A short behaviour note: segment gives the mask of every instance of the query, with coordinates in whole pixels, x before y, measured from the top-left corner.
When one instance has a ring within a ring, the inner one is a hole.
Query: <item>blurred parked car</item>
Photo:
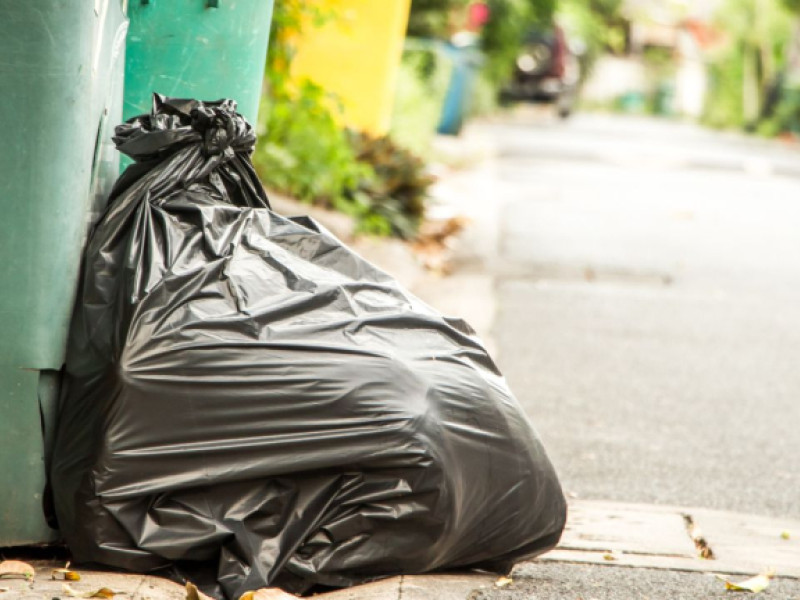
[[[509,99],[551,103],[555,105],[559,116],[565,118],[571,114],[575,105],[580,77],[580,63],[576,46],[571,46],[563,29],[557,25],[547,30],[532,31],[528,34],[517,57],[513,77],[504,95]]]

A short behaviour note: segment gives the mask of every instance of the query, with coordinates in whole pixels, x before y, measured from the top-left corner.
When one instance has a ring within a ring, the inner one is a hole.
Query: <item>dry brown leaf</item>
[[[196,586],[190,582],[187,582],[185,586],[186,594],[186,600],[200,600],[198,590]]]
[[[278,588],[262,588],[260,589],[246,592],[240,596],[239,600],[297,600],[297,597]]]
[[[500,588],[506,587],[511,584],[513,583],[513,579],[509,577],[505,576],[499,578],[494,582],[495,587]]]
[[[84,591],[80,591],[76,590],[66,583],[62,585],[62,591],[69,596],[79,598],[100,598],[108,600],[114,597],[117,593],[110,589],[105,587],[100,588],[96,590]]]
[[[8,560],[0,562],[0,578],[20,578],[32,581],[35,575],[35,569],[29,564],[24,562],[12,560]]]
[[[208,596],[200,592],[196,586],[190,582],[187,582],[185,587],[186,593],[186,600],[213,600]]]
[[[456,216],[444,220],[424,221],[421,225],[417,236],[412,245],[415,253],[426,269],[440,275],[448,275],[452,270],[452,249],[456,238],[469,222],[468,218],[461,216]]]

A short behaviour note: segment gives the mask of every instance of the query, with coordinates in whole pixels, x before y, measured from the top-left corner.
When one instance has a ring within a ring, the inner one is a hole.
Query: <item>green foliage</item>
[[[795,13],[800,13],[800,0],[782,0],[785,8],[789,11]]]
[[[253,160],[260,177],[266,185],[290,194],[304,201],[331,207],[356,217],[359,231],[374,234],[413,237],[424,210],[425,191],[431,182],[425,173],[422,161],[387,138],[374,139],[344,130],[338,119],[341,108],[336,98],[311,81],[294,81],[290,76],[290,65],[295,52],[294,44],[305,25],[317,26],[336,16],[312,0],[286,0],[276,3],[265,77],[266,91],[262,99],[258,128],[259,136]]]
[[[412,0],[407,31],[407,35],[411,37],[419,37],[445,39],[451,35],[451,23],[453,15],[460,9],[466,6],[468,0]]]
[[[476,76],[473,82],[473,86],[470,101],[467,107],[468,111],[468,117],[487,115],[498,109],[498,97],[497,90],[485,71],[481,71]]]
[[[796,135],[800,135],[800,89],[794,88],[783,89],[780,99],[775,108],[770,115],[762,120],[757,129],[758,133],[766,137],[773,137],[783,133],[790,132]]]
[[[744,127],[765,132],[781,127],[774,119],[782,119],[782,115],[789,108],[768,101],[771,93],[775,91],[779,76],[786,63],[786,50],[792,37],[792,21],[783,0],[726,0],[719,11],[716,26],[727,34],[729,41],[712,59],[710,67],[710,86],[704,118],[705,123],[718,127]],[[772,124],[761,124],[771,119]]]
[[[622,0],[560,0],[558,8],[558,19],[573,38],[579,39],[585,44],[586,50],[582,58],[582,72],[584,76],[589,73],[593,64],[602,53],[609,51],[616,53],[624,50],[626,39],[626,25],[619,12],[623,4]]]
[[[626,36],[625,23],[619,13],[624,0],[488,0],[491,17],[481,33],[482,48],[487,56],[484,72],[488,80],[499,86],[507,81],[514,67],[514,62],[524,37],[530,30],[549,26],[555,15],[571,36],[583,40],[587,50],[583,57],[583,73],[588,72],[591,65],[602,52],[609,50],[617,52],[624,49]]]
[[[306,201],[331,206],[340,206],[349,200],[348,191],[357,188],[362,179],[372,177],[369,167],[358,160],[346,134],[335,120],[330,108],[330,99],[323,89],[309,81],[304,81],[293,93],[263,98],[260,112],[262,116],[257,150],[254,156],[254,163],[264,183]]]
[[[702,121],[708,125],[718,128],[737,127],[743,125],[744,119],[742,88],[743,88],[743,69],[742,50],[743,44],[738,44],[726,50],[725,55],[711,62],[708,68],[709,80],[709,91]]]
[[[452,65],[431,43],[420,40],[407,39],[396,85],[391,128],[391,135],[399,144],[421,155],[427,155],[441,115],[442,106],[451,77]]]
[[[546,26],[551,22],[558,0],[485,0],[489,8],[489,19],[480,32],[480,46],[486,58],[482,70],[480,89],[483,95],[478,105],[485,111],[493,106],[499,88],[507,82],[513,70],[516,57],[527,33],[534,28]],[[462,26],[469,0],[412,0],[408,31],[408,36],[447,40]],[[616,0],[597,0],[605,3]]]
[[[321,87],[308,80],[295,85],[290,78],[290,65],[295,52],[294,43],[306,25],[318,26],[335,17],[312,0],[285,0],[275,2],[265,77],[267,92],[262,98],[258,130],[259,136],[253,160],[261,178],[268,185],[306,201],[334,206],[347,202],[347,190],[356,188],[361,178],[370,176],[369,168],[358,161],[345,133],[335,119],[333,111],[337,103]]]
[[[279,0],[274,3],[273,9],[265,75],[270,94],[274,96],[288,93],[287,89],[289,85],[289,68],[296,51],[294,41],[308,24],[318,27],[331,19],[335,18],[335,14],[315,0]]]
[[[534,28],[546,25],[551,21],[555,8],[556,0],[488,0],[490,16],[481,33],[481,46],[487,58],[484,71],[487,77],[497,85],[503,85],[509,78],[514,68],[515,60],[527,32]]]

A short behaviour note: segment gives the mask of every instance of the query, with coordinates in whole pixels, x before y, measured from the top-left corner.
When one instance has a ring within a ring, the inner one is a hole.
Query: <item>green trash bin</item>
[[[271,0],[130,0],[129,11],[130,24],[126,52],[125,94],[124,113],[125,119],[150,111],[153,92],[173,97],[207,100],[230,98],[237,102],[239,111],[252,123],[256,123],[262,84],[273,4]]]
[[[109,127],[121,112],[122,55],[127,24],[123,10],[124,0],[29,0],[4,5],[0,28],[0,90],[0,112],[5,115],[3,132],[7,142],[0,147],[0,177],[3,187],[0,227],[0,441],[0,470],[5,478],[0,499],[0,546],[51,542],[56,533],[47,526],[42,512],[42,496],[45,480],[45,448],[51,432],[68,329],[86,230],[100,210],[118,168],[115,154],[110,150]]]

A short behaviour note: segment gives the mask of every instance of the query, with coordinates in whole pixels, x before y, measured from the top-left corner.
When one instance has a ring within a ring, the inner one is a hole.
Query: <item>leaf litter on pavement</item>
[[[200,593],[197,587],[191,582],[187,582],[185,585],[185,593],[186,591],[185,600],[205,600],[206,596]]]
[[[63,568],[55,569],[51,571],[51,578],[55,580],[76,581],[80,581],[81,577],[80,574],[75,571],[69,569],[70,564],[68,561]]]
[[[239,600],[297,600],[297,596],[288,593],[278,588],[263,588],[246,592],[240,596]],[[186,582],[186,593],[185,600],[211,600],[208,596],[199,591],[197,587],[190,582]]]
[[[715,575],[719,580],[725,583],[725,589],[731,591],[742,591],[754,593],[758,593],[763,591],[770,585],[770,581],[776,574],[774,570],[768,570],[768,571],[740,582],[732,582],[727,578],[721,575]]]
[[[11,560],[5,560],[0,563],[0,578],[15,579],[24,579],[28,581],[33,581],[35,574],[35,569],[29,564],[21,561]]]
[[[105,587],[94,590],[84,591],[78,591],[71,587],[67,582],[62,585],[62,591],[68,596],[78,598],[97,598],[109,600],[110,599],[117,595],[117,592]]]

